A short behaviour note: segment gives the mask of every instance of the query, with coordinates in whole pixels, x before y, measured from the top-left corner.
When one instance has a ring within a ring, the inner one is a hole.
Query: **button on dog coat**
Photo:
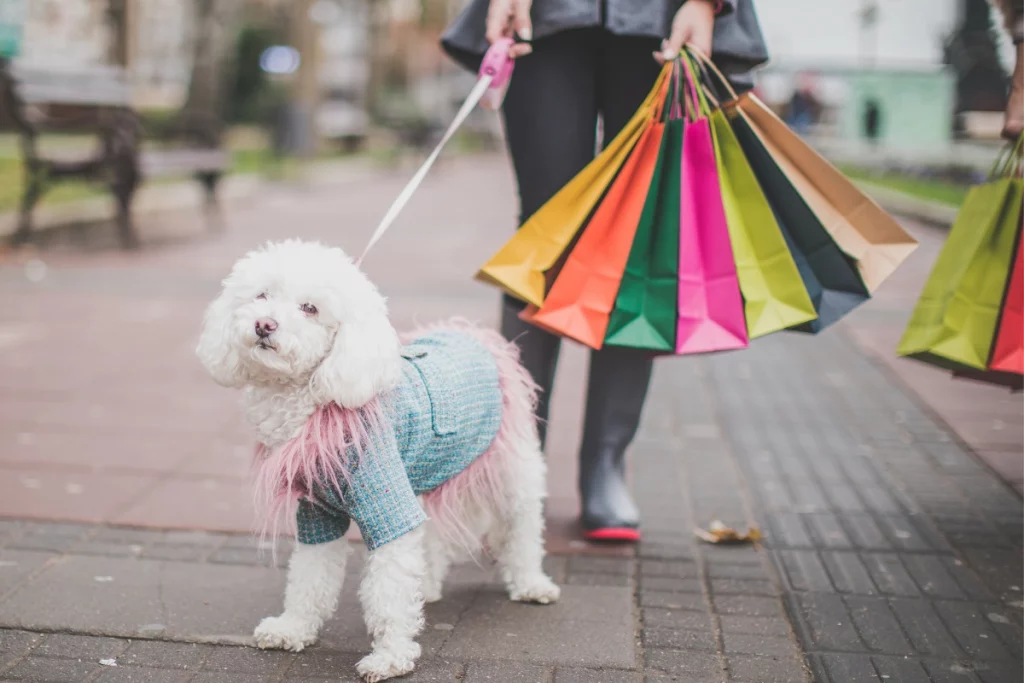
[[[502,416],[502,400],[497,363],[487,348],[473,337],[454,331],[439,331],[418,338],[401,350],[404,361],[401,384],[386,397],[385,424],[371,434],[359,455],[351,448],[347,460],[352,464],[346,478],[339,472],[340,491],[322,485],[315,488],[316,496],[300,499],[297,511],[297,540],[305,544],[325,543],[342,537],[354,519],[368,549],[373,550],[417,528],[427,518],[416,496],[432,491],[463,471],[490,447],[498,432]]]

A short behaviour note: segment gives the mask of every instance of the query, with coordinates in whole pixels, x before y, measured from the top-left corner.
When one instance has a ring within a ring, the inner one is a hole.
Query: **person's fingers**
[[[512,23],[515,31],[521,39],[528,42],[532,40],[532,23],[530,15],[532,0],[513,0],[513,18]]]
[[[675,59],[680,53],[684,44],[690,39],[691,33],[691,28],[687,22],[676,20],[673,24],[670,36],[667,41],[663,41],[660,62],[669,61]]]
[[[512,9],[510,0],[492,0],[489,7],[486,24],[486,37],[489,43],[493,44],[503,37],[507,36],[512,13]]]
[[[509,55],[514,59],[522,57],[532,53],[533,49],[531,45],[527,43],[517,43],[509,50]]]

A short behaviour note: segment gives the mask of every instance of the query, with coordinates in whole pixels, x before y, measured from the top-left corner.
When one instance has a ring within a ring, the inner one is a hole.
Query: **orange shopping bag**
[[[548,331],[573,339],[593,348],[601,348],[612,310],[655,169],[665,126],[659,122],[651,125],[643,134],[636,147],[595,212],[559,273],[539,310],[533,306],[523,311],[522,318]]]
[[[513,297],[539,307],[543,302],[547,283],[546,274],[558,262],[619,172],[664,100],[671,65],[665,66],[644,102],[624,128],[599,155],[526,221],[514,235],[478,272],[477,278],[497,286]]]

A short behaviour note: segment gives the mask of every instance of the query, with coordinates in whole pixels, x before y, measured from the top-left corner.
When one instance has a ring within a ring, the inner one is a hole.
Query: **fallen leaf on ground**
[[[117,663],[115,659],[101,659],[99,662],[100,665],[111,667],[116,667]]]
[[[708,526],[707,530],[698,528],[694,530],[695,535],[702,540],[708,543],[715,544],[731,544],[754,543],[760,540],[761,535],[759,530],[755,527],[750,527],[746,533],[739,532],[727,526],[719,520],[713,520]]]

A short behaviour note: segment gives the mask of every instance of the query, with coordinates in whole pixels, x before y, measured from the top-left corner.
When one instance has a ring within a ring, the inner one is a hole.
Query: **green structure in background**
[[[13,58],[19,54],[23,37],[23,29],[26,16],[27,0],[0,0],[0,58]]]
[[[892,148],[918,149],[951,143],[953,136],[956,89],[955,76],[951,70],[906,71],[881,69],[853,70],[843,73],[848,87],[847,96],[838,113],[838,134],[844,141],[874,143]]]

